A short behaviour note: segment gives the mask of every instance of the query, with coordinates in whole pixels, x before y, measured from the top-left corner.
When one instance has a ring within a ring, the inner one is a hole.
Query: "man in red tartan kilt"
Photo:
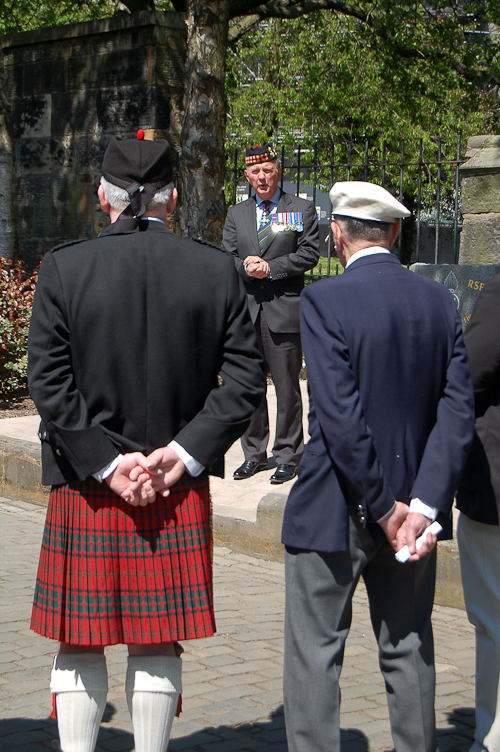
[[[110,214],[111,224],[94,240],[65,244],[46,254],[41,265],[29,336],[29,377],[31,393],[41,416],[42,482],[52,486],[33,605],[32,629],[61,643],[50,678],[63,752],[93,752],[107,696],[106,644],[127,643],[129,654],[125,687],[134,730],[136,752],[165,752],[181,689],[180,640],[210,636],[215,630],[212,591],[211,529],[208,474],[223,475],[223,455],[246,428],[264,389],[262,365],[242,288],[231,257],[219,249],[176,236],[166,229],[167,216],[177,202],[168,142],[112,139],[106,151],[98,194],[102,209]]]

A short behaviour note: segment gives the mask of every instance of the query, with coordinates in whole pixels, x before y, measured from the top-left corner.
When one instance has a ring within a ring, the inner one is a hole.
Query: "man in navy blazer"
[[[340,745],[338,684],[351,617],[351,599],[361,574],[367,589],[373,628],[379,644],[380,665],[386,684],[392,734],[397,752],[437,752],[434,706],[435,673],[431,622],[436,566],[435,534],[429,534],[417,553],[414,540],[437,518],[449,530],[449,511],[473,434],[474,408],[469,368],[457,309],[446,287],[404,269],[390,250],[399,233],[399,219],[410,213],[382,187],[362,182],[337,183],[331,190],[333,236],[345,274],[311,286],[302,294],[301,333],[308,372],[310,395],[310,438],[299,471],[299,477],[288,498],[283,525],[286,571],[286,610],[284,688],[286,722],[289,752],[338,752]],[[397,563],[393,553],[407,544],[412,555],[406,564]]]

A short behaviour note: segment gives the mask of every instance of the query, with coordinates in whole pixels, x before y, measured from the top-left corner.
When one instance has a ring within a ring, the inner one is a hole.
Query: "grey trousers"
[[[264,359],[266,371],[271,374],[275,386],[277,401],[276,434],[272,452],[277,464],[298,465],[304,451],[302,416],[302,402],[299,381],[299,376],[302,363],[302,351],[299,333],[278,334],[270,331],[264,315],[261,311],[255,323],[259,349]],[[241,441],[245,459],[260,462],[267,462],[267,447],[269,439],[269,423],[266,393],[264,393],[261,403],[252,416],[250,424]]]
[[[464,596],[469,621],[474,625],[476,638],[476,665],[475,704],[476,726],[474,735],[475,741],[469,752],[500,752],[500,526],[474,521],[461,512],[457,531]]]
[[[343,662],[345,642],[351,625],[353,594],[361,574],[366,584],[372,624],[379,648],[379,665],[385,680],[392,735],[396,752],[437,752],[434,705],[435,689],[434,653],[431,620],[435,584],[436,550],[417,563],[400,564],[395,560],[393,551],[387,542],[376,544],[354,515],[350,520],[348,552],[329,554],[287,549],[285,555],[286,589],[285,629],[284,700],[286,726],[289,752],[340,752],[340,700],[339,679]]]

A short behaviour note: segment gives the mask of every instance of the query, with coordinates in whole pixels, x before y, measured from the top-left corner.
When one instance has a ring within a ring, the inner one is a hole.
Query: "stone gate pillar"
[[[460,240],[459,261],[461,265],[465,264],[483,265],[500,264],[500,136],[489,136],[470,139],[468,144],[469,150],[477,146],[481,146],[472,157],[460,167],[461,189],[461,203],[463,218],[463,227]]]

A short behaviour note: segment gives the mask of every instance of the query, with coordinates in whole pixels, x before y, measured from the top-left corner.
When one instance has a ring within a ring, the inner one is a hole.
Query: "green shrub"
[[[3,256],[0,260],[0,398],[15,397],[27,389],[27,344],[29,325],[34,294],[38,273],[37,268],[30,276],[26,273],[20,260],[14,261]]]

